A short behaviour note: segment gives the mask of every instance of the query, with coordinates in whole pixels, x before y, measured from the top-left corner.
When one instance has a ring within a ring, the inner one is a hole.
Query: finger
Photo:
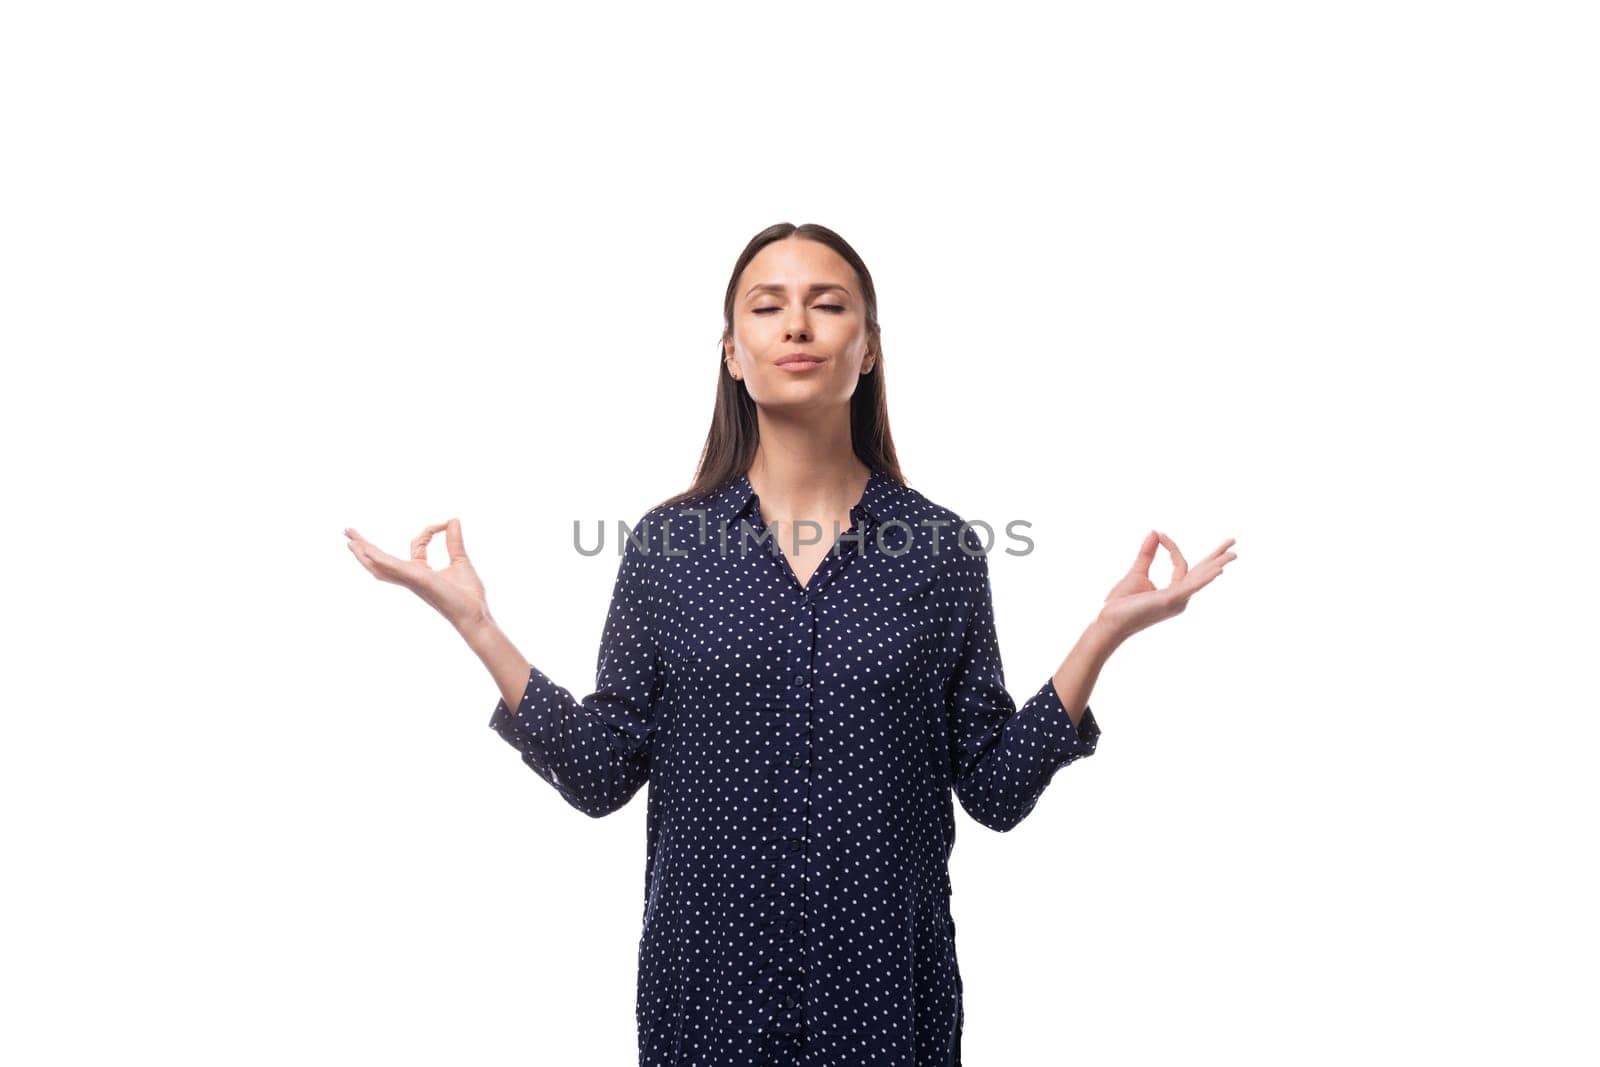
[[[1229,538],[1215,549],[1208,555],[1207,560],[1216,558],[1236,543],[1236,539]]]
[[[405,572],[405,562],[369,543],[364,542],[359,546],[361,550],[377,569],[380,576],[399,575]]]
[[[352,528],[348,528],[347,532],[352,538],[346,544],[354,544],[368,554],[369,558],[381,557],[390,560],[395,558],[385,553],[363,537]]]
[[[458,518],[453,518],[448,521],[446,529],[446,537],[447,555],[452,564],[466,559],[466,555],[460,522]]]
[[[1166,547],[1173,560],[1174,572],[1169,587],[1176,584],[1188,573],[1188,565],[1177,545],[1166,534],[1158,532],[1157,535],[1162,545]]]
[[[347,546],[355,557],[367,571],[377,577],[382,577],[367,558],[358,544],[353,541],[347,541]]]
[[[1223,573],[1220,569],[1209,571],[1196,571],[1187,581],[1183,595],[1185,600],[1214,580]]]
[[[1216,562],[1197,569],[1189,575],[1185,582],[1183,595],[1187,597],[1202,588],[1224,572],[1222,563]]]
[[[427,546],[434,534],[445,528],[445,523],[428,525],[411,543],[411,559],[427,563]]]
[[[1158,546],[1158,534],[1153,529],[1145,538],[1129,573],[1139,573],[1147,576]]]

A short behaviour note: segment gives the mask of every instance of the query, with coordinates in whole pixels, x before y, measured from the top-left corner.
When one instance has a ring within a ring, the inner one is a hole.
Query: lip
[[[798,372],[808,370],[822,365],[825,361],[823,357],[810,353],[792,353],[779,358],[776,365],[785,370]]]

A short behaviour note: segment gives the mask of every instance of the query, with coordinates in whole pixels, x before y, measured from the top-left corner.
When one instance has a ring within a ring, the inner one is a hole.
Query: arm
[[[1088,698],[1098,678],[1101,669],[1122,640],[1104,620],[1097,618],[1084,632],[1052,677],[1055,692],[1061,704],[1067,709],[1073,726],[1081,732],[1083,719],[1088,707]]]
[[[525,763],[554,787],[569,804],[594,818],[622,808],[649,778],[660,676],[656,642],[655,593],[647,535],[649,516],[635,526],[619,566],[598,657],[595,690],[580,700],[527,661],[489,618],[476,619],[458,629],[491,672],[502,695],[488,724],[520,752]]]
[[[502,696],[502,704],[520,703],[531,676],[532,665],[516,648],[492,618],[486,614],[481,618],[457,628],[469,646],[490,671]]]
[[[1092,624],[1057,671],[1019,709],[1006,686],[996,630],[987,556],[957,550],[955,593],[964,607],[953,652],[955,663],[945,697],[950,733],[953,787],[964,810],[979,823],[998,832],[1009,831],[1031,812],[1057,770],[1095,752],[1100,730],[1087,701],[1090,689],[1116,642],[1102,626]],[[971,548],[982,547],[973,534]]]

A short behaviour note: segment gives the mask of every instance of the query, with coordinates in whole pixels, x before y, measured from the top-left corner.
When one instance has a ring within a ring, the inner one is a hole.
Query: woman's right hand
[[[378,579],[408,588],[437,610],[459,630],[489,617],[484,587],[466,554],[459,519],[426,527],[411,543],[411,559],[401,559],[378,549],[352,528],[346,528],[347,546],[364,567]],[[427,547],[433,535],[445,529],[449,564],[441,570],[432,570],[427,560]]]

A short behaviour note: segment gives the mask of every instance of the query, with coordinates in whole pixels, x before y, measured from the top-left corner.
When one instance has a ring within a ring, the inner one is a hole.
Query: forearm
[[[456,628],[469,646],[489,670],[508,708],[516,713],[529,683],[531,664],[517,649],[492,618],[483,616]]]
[[[1097,618],[1083,633],[1052,677],[1057,696],[1068,711],[1074,729],[1079,726],[1101,669],[1123,640]]]

